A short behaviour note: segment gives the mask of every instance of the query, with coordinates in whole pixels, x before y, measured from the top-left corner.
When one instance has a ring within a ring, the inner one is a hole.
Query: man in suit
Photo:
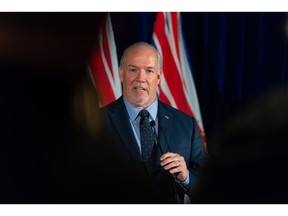
[[[123,96],[102,109],[103,125],[103,132],[106,136],[108,143],[106,146],[107,154],[111,156],[106,158],[105,174],[104,182],[114,187],[110,192],[114,195],[109,201],[119,203],[184,203],[184,194],[188,194],[193,203],[193,194],[197,186],[201,169],[207,160],[207,156],[202,139],[198,131],[195,119],[165,104],[158,99],[156,91],[159,84],[162,71],[162,60],[158,51],[152,46],[144,42],[139,42],[132,45],[125,50],[121,59],[119,68],[120,78],[123,85]],[[150,173],[146,162],[144,162],[142,156],[146,150],[142,149],[141,124],[142,121],[139,112],[144,109],[148,111],[148,116],[150,123],[150,128],[154,133],[154,147],[151,154],[154,158],[151,172]]]

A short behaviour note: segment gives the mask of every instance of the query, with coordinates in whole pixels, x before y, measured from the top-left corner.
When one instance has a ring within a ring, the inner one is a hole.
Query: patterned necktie
[[[140,111],[139,114],[141,116],[140,123],[140,129],[141,147],[142,157],[147,169],[149,174],[152,175],[155,162],[155,153],[154,140],[154,136],[152,128],[149,121],[149,112],[146,110],[144,109]]]

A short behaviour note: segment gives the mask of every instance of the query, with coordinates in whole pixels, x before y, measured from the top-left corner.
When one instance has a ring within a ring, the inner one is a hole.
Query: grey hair
[[[158,50],[153,46],[146,42],[136,42],[125,49],[120,60],[120,67],[123,68],[124,68],[124,65],[128,51],[129,51],[134,48],[143,47],[148,47],[152,49],[156,52],[157,56],[158,65],[158,69],[161,70],[162,68],[162,58]]]

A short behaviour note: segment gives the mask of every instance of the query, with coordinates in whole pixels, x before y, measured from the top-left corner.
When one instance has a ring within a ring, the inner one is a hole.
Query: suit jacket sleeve
[[[193,117],[192,125],[191,148],[191,155],[189,163],[188,162],[187,167],[189,170],[189,176],[190,180],[188,189],[190,198],[193,199],[193,195],[196,191],[198,186],[201,173],[201,171],[206,163],[208,159],[207,153],[204,147],[203,139],[202,138],[198,130],[197,124],[195,119]]]
[[[178,154],[184,157],[187,167],[189,171],[189,184],[185,186],[187,190],[182,191],[186,193],[190,196],[191,200],[192,199],[198,187],[200,176],[201,178],[201,171],[206,163],[207,161],[207,154],[205,149],[203,140],[199,132],[196,120],[192,117],[184,113],[165,104],[160,102],[158,111],[159,127],[159,142],[164,152],[173,152]]]

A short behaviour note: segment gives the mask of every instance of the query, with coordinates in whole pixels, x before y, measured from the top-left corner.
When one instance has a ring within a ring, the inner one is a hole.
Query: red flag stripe
[[[105,23],[101,27],[98,44],[97,44],[95,52],[91,60],[90,64],[91,70],[99,96],[100,102],[102,106],[104,106],[110,103],[119,97],[122,93],[120,80],[118,70],[118,62],[116,48],[110,15],[108,15]]]

